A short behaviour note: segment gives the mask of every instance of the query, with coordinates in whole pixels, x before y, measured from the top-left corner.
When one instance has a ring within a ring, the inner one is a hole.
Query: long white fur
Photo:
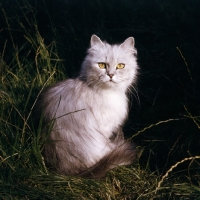
[[[54,118],[54,123],[50,133],[49,139],[54,142],[45,145],[45,157],[48,162],[56,166],[57,170],[65,174],[78,174],[84,169],[91,167],[100,161],[104,157],[118,147],[117,144],[110,139],[114,133],[118,133],[118,131],[123,125],[128,113],[128,102],[127,93],[132,84],[135,83],[138,68],[135,55],[137,52],[134,46],[134,39],[131,37],[127,39],[120,45],[111,45],[102,41],[94,34],[91,38],[90,47],[87,52],[87,55],[81,67],[80,75],[75,79],[69,79],[59,83],[52,87],[46,89],[41,96],[40,109],[44,111],[44,118],[48,124]],[[103,69],[99,68],[98,63],[107,63],[107,68]],[[116,65],[120,63],[126,64],[123,69],[116,69]],[[107,74],[113,74],[112,81]],[[122,139],[121,144],[125,141]]]

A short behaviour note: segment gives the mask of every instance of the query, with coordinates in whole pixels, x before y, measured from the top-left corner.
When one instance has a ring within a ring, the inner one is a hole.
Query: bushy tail
[[[90,178],[94,178],[97,179],[103,177],[107,171],[118,166],[124,165],[128,165],[132,163],[135,157],[136,153],[136,151],[134,145],[127,141],[126,142],[118,146],[116,146],[116,149],[112,149],[114,150],[99,161],[99,162],[92,167],[80,173],[79,176]]]

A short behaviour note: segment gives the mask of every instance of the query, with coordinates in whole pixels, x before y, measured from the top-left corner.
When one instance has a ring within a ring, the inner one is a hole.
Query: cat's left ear
[[[92,35],[91,38],[90,43],[91,47],[92,47],[96,45],[104,46],[103,42],[101,40],[98,36],[94,35]]]
[[[124,48],[129,49],[129,48],[132,49],[134,48],[135,42],[133,37],[130,37],[126,39],[120,46]]]

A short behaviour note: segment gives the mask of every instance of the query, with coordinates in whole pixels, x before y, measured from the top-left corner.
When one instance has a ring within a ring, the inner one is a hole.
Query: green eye
[[[106,63],[98,63],[99,68],[104,69],[106,68]]]
[[[116,69],[123,69],[125,66],[125,64],[121,63],[119,63],[116,67]]]

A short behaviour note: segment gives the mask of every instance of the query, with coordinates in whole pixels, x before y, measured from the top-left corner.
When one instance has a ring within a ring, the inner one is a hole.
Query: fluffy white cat
[[[44,147],[44,158],[49,165],[54,167],[59,173],[67,175],[78,175],[88,177],[98,178],[104,176],[107,171],[112,168],[121,165],[131,164],[135,156],[135,150],[132,144],[124,140],[122,129],[125,120],[128,114],[128,101],[127,94],[135,82],[138,68],[136,58],[137,51],[134,47],[134,38],[130,37],[119,45],[111,45],[102,41],[96,35],[92,35],[87,55],[81,67],[80,75],[74,79],[70,79],[60,82],[55,85],[44,90],[41,95],[38,108],[42,113],[46,126],[44,133],[46,139]]]

